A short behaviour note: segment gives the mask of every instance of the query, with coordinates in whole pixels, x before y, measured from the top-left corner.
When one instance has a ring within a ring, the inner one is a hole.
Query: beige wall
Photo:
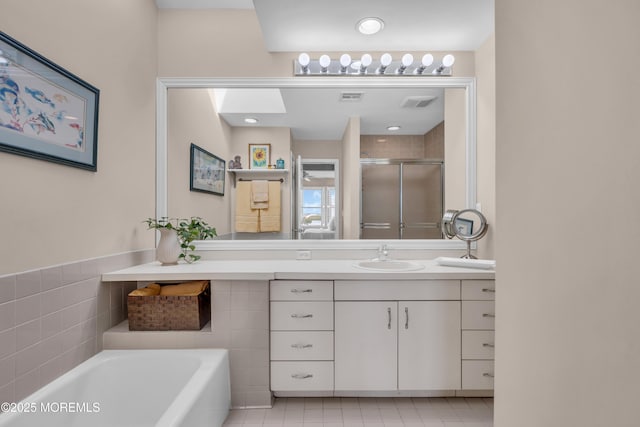
[[[3,227],[0,249],[0,274],[15,272],[61,263],[153,246],[153,235],[140,221],[155,214],[154,173],[155,136],[156,16],[156,9],[153,0],[128,1],[60,0],[54,2],[34,0],[4,0],[0,17],[0,28],[11,36],[100,89],[98,145],[98,172],[92,172],[0,152],[0,217]]]
[[[478,256],[487,259],[495,259],[495,251],[496,212],[495,187],[496,163],[495,159],[496,131],[495,113],[496,109],[495,84],[495,35],[492,35],[476,52],[475,67],[476,65],[477,91],[477,173],[479,178],[477,185],[477,200],[481,205],[481,210],[489,225],[488,233],[478,243]]]
[[[637,271],[640,199],[640,154],[638,113],[640,54],[640,3],[635,0],[580,0],[554,1],[496,0],[496,102],[497,226],[495,236],[497,265],[496,372],[495,427],[637,426],[640,419],[637,390],[640,385],[640,289]]]
[[[344,133],[342,141],[342,155],[340,161],[341,166],[342,198],[342,238],[347,239],[357,239],[359,236],[360,206],[359,202],[360,196],[360,171],[359,167],[360,147],[360,121],[359,117],[352,117],[349,121]]]
[[[292,150],[294,157],[301,156],[304,158],[313,159],[340,159],[341,141],[298,140],[292,140]]]
[[[231,213],[230,194],[233,189],[232,177],[226,175],[225,196],[220,196],[206,193],[190,191],[190,145],[193,143],[228,162],[236,151],[231,140],[231,130],[225,121],[218,117],[208,89],[188,89],[182,88],[168,90],[167,108],[169,120],[167,124],[168,134],[168,216],[174,218],[188,218],[194,216],[202,217],[207,223],[216,228],[218,236],[230,232],[230,217]],[[246,154],[242,157],[246,162]]]

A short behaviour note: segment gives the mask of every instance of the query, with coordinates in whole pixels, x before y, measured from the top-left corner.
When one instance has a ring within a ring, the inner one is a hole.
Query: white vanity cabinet
[[[333,378],[334,341],[333,330],[334,321],[333,300],[333,281],[272,280],[270,284],[270,352],[271,390],[275,392],[320,392],[333,391]]]
[[[495,280],[463,280],[462,285],[462,390],[492,390],[494,383],[494,332],[495,310]]]
[[[335,391],[444,390],[455,390],[461,388],[461,325],[460,280],[420,280],[416,281],[335,281]]]

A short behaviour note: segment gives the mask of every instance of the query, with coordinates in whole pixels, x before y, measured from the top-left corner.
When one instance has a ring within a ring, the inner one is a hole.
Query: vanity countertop
[[[276,279],[321,280],[376,280],[395,279],[408,280],[441,279],[494,279],[495,271],[478,269],[440,266],[433,260],[410,260],[414,263],[424,265],[425,269],[414,271],[376,271],[359,268],[353,265],[359,260],[222,260],[216,261],[202,260],[192,264],[182,263],[175,265],[162,266],[158,261],[103,274],[101,279],[106,282],[113,281],[146,281],[197,280],[201,279],[218,280],[272,280]]]

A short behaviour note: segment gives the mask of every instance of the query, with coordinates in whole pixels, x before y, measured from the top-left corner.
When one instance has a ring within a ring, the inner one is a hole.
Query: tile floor
[[[232,410],[224,425],[230,427],[248,426],[291,427],[362,427],[368,426],[383,427],[419,427],[493,427],[493,398],[277,398],[272,409],[238,409]]]

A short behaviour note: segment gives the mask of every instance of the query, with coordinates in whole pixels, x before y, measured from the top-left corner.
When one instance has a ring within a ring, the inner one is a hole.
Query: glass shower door
[[[361,164],[361,239],[400,239],[400,169],[398,164]]]
[[[443,213],[443,178],[442,163],[437,163],[401,163],[401,170],[402,177],[401,184],[401,191],[402,197],[401,212],[402,220],[400,228],[400,239],[442,239],[440,224]]]

